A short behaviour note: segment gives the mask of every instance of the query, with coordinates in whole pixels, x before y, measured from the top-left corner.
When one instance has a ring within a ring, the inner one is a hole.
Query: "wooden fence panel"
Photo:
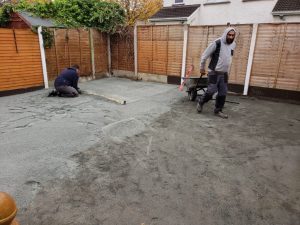
[[[68,38],[68,34],[66,29],[56,29],[55,32],[54,39],[55,37],[55,42],[56,52],[57,62],[58,74],[65,68],[70,66],[71,62],[69,56],[69,51]],[[46,57],[47,58],[48,58],[47,54]]]
[[[95,71],[96,75],[108,72],[108,61],[107,42],[107,35],[98,31],[98,30],[93,29],[95,30],[92,30],[94,45],[94,55],[95,67]]]
[[[181,26],[169,26],[168,37],[169,37],[168,46],[168,53],[167,51],[168,58],[168,62],[167,75],[177,76],[181,76],[182,57],[183,41],[183,26],[179,25]]]
[[[54,38],[53,43],[53,45],[49,48],[45,48],[46,61],[47,69],[48,80],[54,80],[60,72],[58,66],[58,62],[56,50],[56,43]],[[53,32],[53,36],[55,34],[54,30],[50,31]]]
[[[152,29],[153,37],[152,48],[153,52],[152,63],[153,67],[152,69],[152,73],[161,75],[165,75],[167,74],[168,56],[167,58],[168,46],[168,33],[169,27],[167,26],[154,26]]]
[[[46,49],[46,56],[47,68],[48,76],[49,80],[54,80],[57,76],[64,68],[69,67],[74,64],[78,64],[80,67],[81,76],[87,76],[92,74],[91,57],[91,53],[89,35],[89,31],[84,29],[54,29],[54,42],[51,48]]]
[[[4,91],[21,89],[26,88],[44,86],[40,51],[39,44],[38,35],[34,33],[29,29],[15,29],[17,30],[1,28],[0,31],[0,91]]]
[[[299,62],[300,54],[300,24],[261,24],[258,28],[258,33],[256,45],[253,62],[250,84],[251,86],[255,86],[298,91],[300,90],[300,66]]]
[[[286,24],[284,39],[284,42],[282,48],[279,66],[277,75],[276,79],[275,88],[289,90],[295,90],[300,91],[300,62],[299,64],[300,56],[300,24]]]
[[[112,68],[113,70],[117,70],[134,71],[134,33],[133,28],[128,30],[125,33],[121,34],[115,34],[111,36],[111,42],[112,62]]]
[[[234,84],[239,84],[244,85],[247,68],[248,59],[249,55],[251,41],[253,26],[251,25],[236,25],[235,27],[237,28],[238,34],[236,40],[236,44],[237,44],[232,61],[231,69],[230,70],[229,83]]]
[[[251,75],[250,85],[254,86],[273,88],[274,84],[277,65],[279,62],[279,57],[280,46],[282,46],[284,25],[280,24],[277,24],[272,26],[266,25],[259,25],[257,33],[256,47],[255,48],[253,61]]]
[[[194,70],[192,74],[194,76],[200,76],[200,61],[202,54],[209,44],[221,36],[226,28],[226,26],[193,26],[189,28],[188,44],[186,65],[188,70],[189,65],[194,65]],[[234,27],[237,29],[238,33],[236,40],[237,46],[235,50],[230,73],[229,80],[230,83],[240,84],[244,84],[248,58],[251,38],[252,32],[252,25],[238,25]],[[209,59],[206,64],[206,71],[209,63]]]
[[[117,36],[115,35],[116,36],[111,36],[110,38],[111,46],[110,44],[111,48],[111,65],[112,69],[113,69],[117,70],[118,68],[119,55],[118,53],[119,49],[118,44],[119,44]]]
[[[89,35],[89,31],[85,29],[80,29],[80,43],[79,47],[80,51],[80,69],[81,75],[86,76],[88,76],[92,74],[91,55],[90,40]]]
[[[190,65],[194,65],[194,71],[192,72],[192,76],[200,76],[200,59],[202,54],[206,48],[208,44],[209,31],[209,27],[200,26],[202,27],[195,26],[191,26],[193,27],[189,27],[188,34],[187,52],[186,65],[186,69],[188,69]]]
[[[68,49],[69,57],[69,66],[73,65],[74,64],[80,65],[80,68],[81,74],[85,74],[84,71],[84,69],[81,62],[81,39],[80,30],[73,29],[69,29],[65,32],[67,32],[67,40],[66,38],[67,44],[66,42]]]
[[[137,34],[138,44],[138,72],[147,73],[152,73],[152,59],[153,55],[152,48],[152,26],[140,26],[139,25]]]

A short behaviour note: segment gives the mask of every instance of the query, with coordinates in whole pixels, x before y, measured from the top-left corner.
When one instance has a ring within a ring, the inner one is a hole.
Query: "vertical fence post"
[[[41,58],[42,64],[43,76],[45,89],[48,89],[49,88],[48,79],[47,68],[46,64],[46,60],[44,46],[42,34],[42,28],[40,25],[38,28],[38,33],[40,49]]]
[[[243,95],[247,95],[248,94],[248,90],[250,81],[250,78],[252,66],[254,53],[255,49],[256,41],[257,36],[258,24],[253,24],[253,28],[251,40],[249,53],[248,60],[246,75],[245,80],[244,86]]]
[[[135,24],[134,29],[134,72],[136,79],[138,76],[138,54],[137,56],[138,52],[138,43],[137,28],[137,24]]]
[[[93,31],[90,27],[89,30],[89,39],[91,52],[91,56],[92,72],[92,78],[95,79],[95,57],[94,46]]]
[[[56,61],[56,67],[57,71],[56,75],[57,77],[60,71],[59,70],[58,57],[57,53],[58,55],[57,50],[57,46],[56,35],[56,31],[55,27],[53,32],[54,36],[54,43],[55,55],[56,59],[55,57]]]
[[[66,37],[67,47],[67,51],[69,63],[69,67],[71,67],[71,59],[70,52],[69,39],[70,41],[69,36],[69,28],[67,28],[66,33]],[[79,46],[80,48],[82,47],[80,46]]]
[[[181,85],[183,81],[183,77],[185,77],[186,61],[187,52],[188,36],[188,26],[186,23],[183,27],[184,34],[183,45],[182,60],[181,77]]]
[[[168,55],[169,49],[169,25],[167,25],[167,34],[166,43],[167,41],[166,46],[167,44],[166,49],[167,47],[166,52],[166,58],[167,56],[166,61],[167,59],[166,64],[166,73],[164,74],[168,75],[168,69],[169,59]]]
[[[155,25],[151,25],[151,74],[155,73],[153,71],[153,26]]]
[[[110,38],[110,34],[107,34],[107,42],[108,56],[108,76],[111,76],[111,49]]]

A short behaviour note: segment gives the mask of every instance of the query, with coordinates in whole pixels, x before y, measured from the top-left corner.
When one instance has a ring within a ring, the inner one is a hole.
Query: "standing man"
[[[222,36],[210,44],[204,52],[201,58],[200,67],[200,71],[201,75],[205,75],[205,66],[206,60],[210,57],[211,59],[208,68],[208,85],[207,90],[201,98],[197,104],[197,111],[202,113],[203,105],[211,99],[214,93],[218,92],[216,99],[215,107],[214,111],[215,115],[224,118],[228,118],[228,116],[222,112],[225,103],[226,97],[227,92],[228,74],[232,60],[233,53],[236,46],[236,44],[234,41],[236,34],[236,30],[232,27],[228,27],[224,32]]]
[[[50,93],[49,96],[53,96],[58,95],[62,97],[77,97],[81,92],[78,86],[78,81],[80,72],[79,70],[79,66],[76,64],[72,66],[72,67],[64,69],[61,73],[55,80],[54,84],[56,91]]]

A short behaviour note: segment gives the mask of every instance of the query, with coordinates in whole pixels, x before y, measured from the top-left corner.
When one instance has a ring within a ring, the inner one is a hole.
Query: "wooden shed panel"
[[[20,89],[39,86],[43,86],[43,77],[41,61],[41,57],[39,47],[38,36],[29,29],[18,29],[14,30],[10,29],[2,29],[1,27],[0,32],[0,91],[4,91],[11,90]]]

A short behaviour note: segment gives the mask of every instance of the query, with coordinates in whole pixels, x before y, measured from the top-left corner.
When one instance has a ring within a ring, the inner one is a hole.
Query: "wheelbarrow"
[[[200,75],[200,77],[192,77],[190,76],[193,70],[194,70],[194,66],[192,64],[187,71],[187,75],[186,73],[185,77],[182,77],[183,81],[179,88],[180,91],[182,91],[184,86],[186,86],[186,91],[188,94],[189,100],[191,101],[195,101],[198,95],[198,91],[202,91],[203,93],[199,95],[202,95],[205,91],[206,88],[207,90],[207,86],[208,78],[203,76],[204,75]]]
[[[198,92],[202,91],[203,92],[199,94],[200,96],[204,93],[207,88],[208,77],[203,77],[203,75],[200,75],[200,77],[193,77],[183,78],[187,81],[185,83],[186,87],[186,91],[188,94],[189,100],[191,101],[195,101],[198,95]]]

